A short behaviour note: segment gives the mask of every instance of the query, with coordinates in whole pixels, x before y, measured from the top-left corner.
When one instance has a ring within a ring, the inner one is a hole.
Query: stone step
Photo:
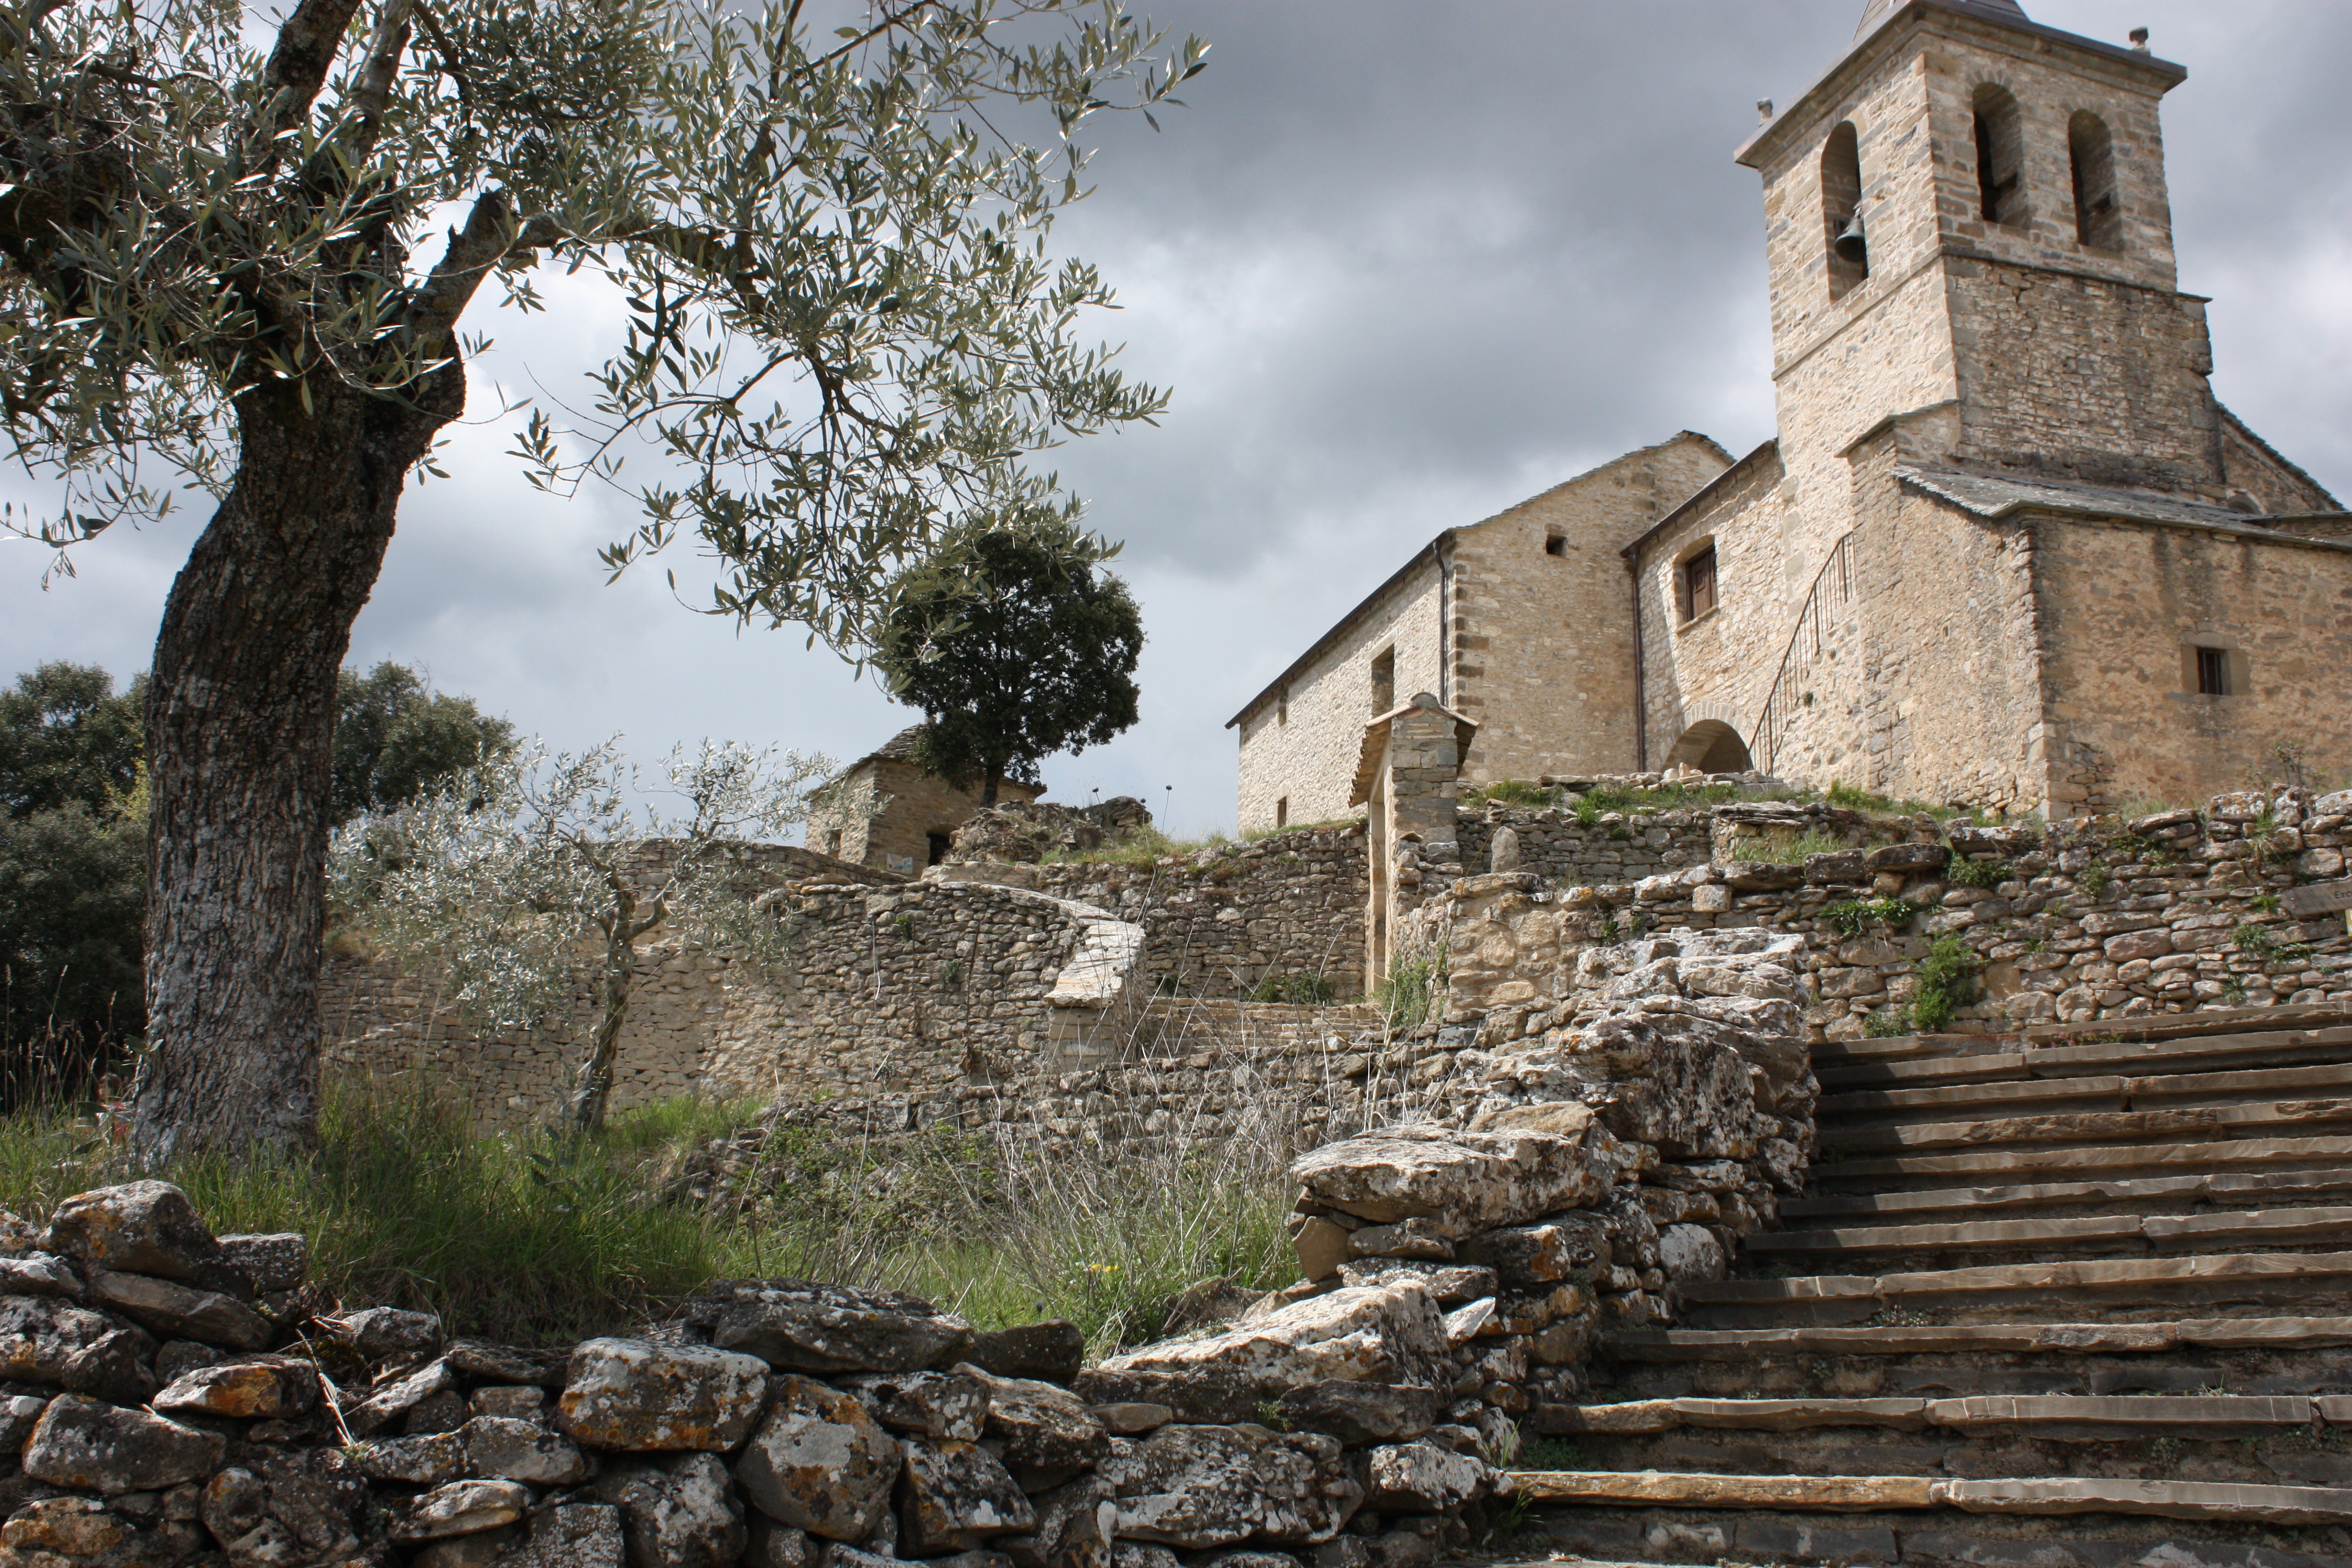
[[[1603,1341],[1602,1354],[1617,1362],[1747,1361],[1760,1358],[1807,1356],[1906,1356],[1932,1352],[1980,1353],[2055,1353],[2078,1356],[2159,1354],[2179,1350],[2244,1351],[2306,1351],[2352,1347],[2352,1317],[2197,1318],[2149,1322],[2039,1322],[1722,1330],[1684,1329],[1622,1331]]]
[[[1876,1514],[1851,1511],[1834,1514],[1571,1504],[1528,1511],[1511,1547],[1524,1558],[1496,1568],[1559,1568],[1564,1558],[1579,1568],[1719,1568],[1727,1563],[1778,1568],[1904,1564],[1904,1568],[2352,1568],[2352,1558],[2321,1550],[2328,1542],[2296,1541],[2282,1551],[2261,1524],[2226,1523],[2200,1525],[2152,1517],[2056,1518],[1968,1513],[1950,1509]],[[2332,1552],[2340,1553],[2350,1542],[2336,1542]]]
[[[1693,1327],[1862,1324],[1885,1311],[1937,1311],[1951,1321],[1970,1321],[1952,1314],[1996,1313],[2008,1318],[2026,1310],[2045,1320],[2055,1306],[2148,1314],[2158,1306],[2188,1301],[2222,1309],[2243,1304],[2246,1315],[2279,1316],[2281,1308],[2340,1306],[2352,1284],[2352,1252],[2205,1254],[2183,1258],[2132,1258],[2008,1264],[1875,1275],[1824,1275],[1777,1279],[1736,1279],[1682,1287],[1685,1322]]]
[[[1908,1433],[1936,1429],[1969,1436],[2010,1436],[2022,1437],[2217,1439],[2352,1426],[2352,1397],[2297,1395],[1976,1395],[1951,1397],[1662,1398],[1542,1409],[1539,1429],[1549,1434],[1653,1435],[1684,1428],[1780,1433],[1830,1427],[1875,1427]]]
[[[2352,1062],[2330,1061],[2301,1066],[2138,1076],[2109,1074],[2055,1079],[2022,1079],[1926,1088],[1861,1091],[1824,1098],[1817,1110],[1823,1141],[1843,1141],[1852,1127],[1904,1125],[1955,1121],[1974,1110],[1990,1117],[2099,1110],[2128,1111],[2237,1105],[2285,1097],[2298,1098],[2352,1090]]]
[[[1974,1050],[1850,1058],[1813,1047],[1812,1063],[1824,1090],[1921,1088],[2007,1079],[2063,1079],[2072,1078],[2265,1067],[2289,1067],[2340,1058],[2352,1052],[2352,1025],[2328,1027],[2147,1040],[2105,1040],[2088,1043],[2029,1044],[2012,1041],[1987,1045]]]
[[[2285,1169],[2334,1168],[2352,1160],[2352,1137],[2323,1136],[2304,1138],[2242,1137],[2082,1147],[2036,1147],[1960,1152],[1923,1152],[1818,1160],[1809,1173],[1817,1194],[1858,1190],[1878,1193],[1950,1184],[1953,1179],[1992,1176],[2025,1183],[2040,1176],[2058,1180],[2200,1172],[2249,1172]]]
[[[1543,1504],[1740,1509],[1840,1513],[1950,1509],[1968,1513],[2061,1516],[2099,1513],[2287,1525],[2352,1523],[2352,1489],[2089,1478],[1943,1479],[1909,1476],[1812,1476],[1693,1474],[1674,1472],[1511,1471],[1507,1479],[1521,1497]]]
[[[2319,1126],[2352,1122],[2352,1096],[2294,1100],[2273,1100],[2247,1104],[2143,1110],[2098,1110],[1902,1124],[1846,1126],[1822,1131],[1820,1143],[1833,1152],[1869,1154],[1882,1152],[2018,1147],[2043,1150],[2119,1142],[2149,1143]]]
[[[1899,1221],[1947,1213],[1980,1215],[1988,1211],[2032,1211],[2052,1215],[2071,1209],[2089,1209],[2102,1215],[2179,1211],[2197,1206],[2244,1208],[2352,1194],[2352,1163],[2338,1167],[2297,1171],[2235,1173],[1999,1186],[1966,1186],[1901,1192],[1833,1194],[1782,1200],[1778,1208],[1783,1223],[1804,1219],[1884,1218]]]
[[[1751,1256],[1767,1258],[1811,1254],[1852,1255],[1929,1252],[1981,1253],[2064,1250],[2075,1256],[2191,1249],[2217,1250],[2352,1244],[2352,1206],[2305,1206],[2202,1214],[2121,1215],[1835,1228],[1762,1233],[1747,1237],[1742,1248]]]

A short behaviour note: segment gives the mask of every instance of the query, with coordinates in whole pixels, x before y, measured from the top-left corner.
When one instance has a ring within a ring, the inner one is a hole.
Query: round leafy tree
[[[1064,518],[1034,514],[1015,524],[982,531],[944,561],[903,574],[875,656],[898,699],[925,711],[916,758],[926,770],[963,789],[979,788],[983,805],[994,805],[1003,782],[1035,784],[1042,757],[1106,742],[1137,722],[1139,692],[1133,676],[1144,638],[1139,611],[1124,582],[1100,567],[1110,551]]]

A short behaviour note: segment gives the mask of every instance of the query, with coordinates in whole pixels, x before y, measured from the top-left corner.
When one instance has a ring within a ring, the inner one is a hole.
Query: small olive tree
[[[811,794],[837,766],[828,758],[723,742],[673,750],[660,766],[661,782],[635,805],[640,778],[611,741],[581,753],[552,753],[533,742],[392,815],[357,818],[336,834],[330,863],[335,901],[348,916],[366,921],[394,952],[439,964],[460,1016],[478,1028],[538,1030],[585,990],[594,1019],[569,1101],[568,1122],[581,1133],[601,1127],[610,1096],[620,1034],[628,1012],[635,944],[659,931],[712,946],[738,946],[774,958],[782,927],[754,912],[744,893],[738,847],[775,837],[806,817]]]

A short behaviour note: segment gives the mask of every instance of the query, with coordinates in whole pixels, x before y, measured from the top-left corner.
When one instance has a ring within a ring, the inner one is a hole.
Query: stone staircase
[[[1750,1237],[1734,1279],[1682,1289],[1675,1328],[1615,1333],[1597,1353],[1582,1406],[1539,1412],[1518,1479],[1536,1507],[1516,1547],[1615,1562],[1967,1564],[1970,1568],[2352,1568],[2352,1015],[2276,1009],[2216,1014],[2039,1029],[2023,1037],[1918,1037],[1818,1047],[1820,1151],[1807,1196],[1782,1205],[1780,1231]]]

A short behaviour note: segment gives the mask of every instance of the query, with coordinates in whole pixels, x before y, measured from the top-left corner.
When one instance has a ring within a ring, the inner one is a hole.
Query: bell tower
[[[2034,24],[2014,0],[1870,0],[1848,52],[1737,153],[1763,177],[1780,452],[1809,532],[1829,538],[1853,525],[1846,454],[1863,437],[1894,428],[1908,458],[1989,472],[2221,499],[2221,419],[2206,380],[2210,364],[2202,300],[2178,292],[2158,115],[2159,100],[2187,72],[2148,53],[2145,34],[2111,45]]]

